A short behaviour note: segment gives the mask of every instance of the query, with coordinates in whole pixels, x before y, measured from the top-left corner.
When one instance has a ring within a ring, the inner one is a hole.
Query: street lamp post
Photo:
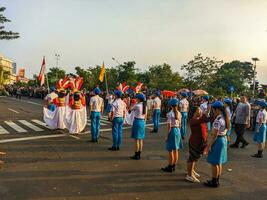
[[[112,60],[114,60],[118,65],[122,65],[121,64],[117,59],[113,57]]]
[[[253,100],[255,96],[255,85],[256,71],[256,62],[260,60],[256,57],[252,58],[253,62],[254,60],[254,64],[253,79]]]

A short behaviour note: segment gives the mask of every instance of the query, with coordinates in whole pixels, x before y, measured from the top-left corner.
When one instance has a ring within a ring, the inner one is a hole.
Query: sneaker
[[[200,183],[200,180],[193,176],[191,176],[187,175],[185,179],[190,182],[196,183]]]
[[[193,171],[193,175],[197,178],[200,178],[201,177],[200,174],[199,174],[195,171]]]

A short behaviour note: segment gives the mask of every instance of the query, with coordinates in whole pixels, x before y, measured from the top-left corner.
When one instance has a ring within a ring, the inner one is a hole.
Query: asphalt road
[[[202,183],[194,184],[185,181],[186,160],[188,155],[186,139],[184,148],[180,153],[180,158],[176,172],[172,174],[162,173],[159,169],[167,164],[167,154],[164,143],[166,129],[165,125],[161,125],[160,133],[156,134],[149,133],[151,127],[147,126],[147,133],[142,160],[136,161],[128,159],[133,153],[133,142],[130,138],[130,129],[124,129],[123,145],[120,151],[112,152],[107,150],[111,145],[111,137],[110,124],[103,118],[102,123],[101,141],[97,144],[89,143],[89,134],[84,134],[80,136],[71,137],[63,131],[57,131],[51,130],[41,124],[42,120],[42,101],[35,99],[27,99],[19,100],[0,97],[0,149],[8,154],[2,159],[6,162],[0,171],[0,200],[16,199],[20,200],[29,199],[49,200],[60,199],[79,199],[83,200],[94,199],[98,200],[107,199],[139,200],[146,199],[215,199],[228,200],[249,199],[267,199],[267,155],[262,159],[251,158],[250,155],[256,152],[257,147],[252,141],[252,133],[247,132],[246,136],[251,144],[244,149],[229,149],[229,161],[224,167],[220,188],[214,189],[204,187],[203,182],[210,177],[210,167],[204,157],[198,162],[198,171],[202,175],[201,179]],[[89,125],[84,132],[89,133]]]

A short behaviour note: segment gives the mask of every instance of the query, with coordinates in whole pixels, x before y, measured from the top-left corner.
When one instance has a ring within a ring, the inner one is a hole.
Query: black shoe
[[[204,185],[208,187],[217,188],[219,186],[217,181],[216,178],[211,179],[213,180],[209,180],[204,183]]]
[[[171,165],[166,166],[165,168],[161,168],[161,170],[165,172],[169,172],[172,173],[173,171],[173,169]]]
[[[241,147],[239,148],[244,148],[250,143],[246,142],[248,143],[243,143]]]
[[[150,130],[150,133],[157,133],[157,132],[154,128],[151,132]]]
[[[176,164],[172,165],[172,170],[174,173],[175,169],[176,165],[174,165]]]
[[[138,158],[138,152],[135,152],[135,155],[130,157],[130,159],[136,160],[140,160]]]
[[[89,142],[94,143],[97,141],[95,139],[91,139],[90,141],[89,139]]]
[[[251,155],[251,157],[259,158],[263,158],[263,156],[264,155],[260,154],[256,153],[258,154]]]
[[[239,145],[238,145],[234,143],[235,144],[231,144],[230,147],[231,148],[239,148]]]
[[[121,149],[119,148],[118,146],[116,149],[117,151]]]
[[[112,148],[108,148],[108,150],[112,151],[116,151],[118,149],[114,147],[110,147]]]

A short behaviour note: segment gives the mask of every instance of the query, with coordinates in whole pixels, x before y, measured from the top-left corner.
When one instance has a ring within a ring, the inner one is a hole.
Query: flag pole
[[[46,62],[45,64],[45,73],[47,84],[47,90],[49,94],[50,92],[50,90],[48,78],[46,67]],[[45,55],[43,58],[45,59]]]

